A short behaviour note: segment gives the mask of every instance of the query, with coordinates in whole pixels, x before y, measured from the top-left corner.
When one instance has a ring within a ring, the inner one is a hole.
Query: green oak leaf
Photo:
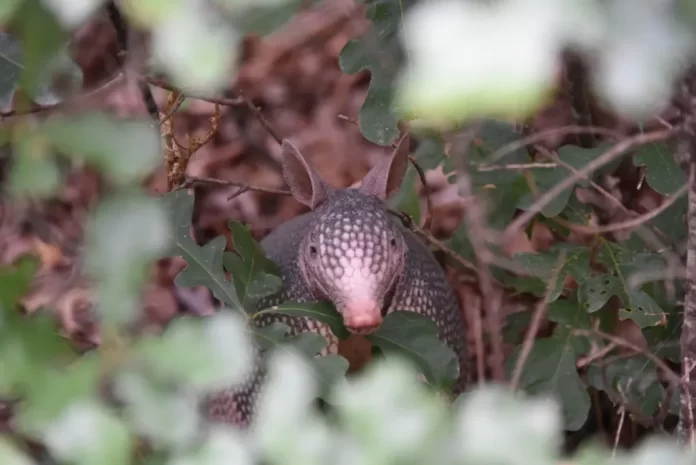
[[[674,150],[669,147],[666,143],[651,143],[638,148],[633,156],[633,161],[636,166],[645,166],[646,170],[646,181],[651,188],[663,195],[669,195],[675,192],[686,183],[686,176],[683,170],[678,166],[674,157]]]
[[[396,311],[387,315],[377,331],[366,336],[371,343],[387,354],[396,353],[405,357],[415,364],[425,376],[428,382],[440,389],[449,389],[459,376],[459,362],[455,353],[443,342],[438,338],[438,329],[434,322],[426,316],[414,312],[402,311]]]
[[[20,407],[16,418],[18,427],[22,432],[38,439],[43,437],[55,421],[69,408],[77,402],[95,399],[98,394],[99,380],[101,372],[101,361],[97,353],[88,353],[64,369],[45,369],[40,377],[30,384],[26,390],[25,400]]]
[[[519,386],[529,394],[551,394],[560,399],[563,409],[564,429],[571,431],[576,431],[581,428],[586,421],[591,403],[589,395],[577,372],[576,365],[576,353],[569,341],[568,337],[537,338],[523,368]],[[506,370],[510,375],[516,365],[519,354],[519,346],[506,362]]]
[[[187,267],[182,270],[175,279],[175,285],[182,287],[206,286],[210,289],[214,296],[233,310],[244,311],[244,307],[239,299],[234,283],[227,279],[224,274],[222,260],[223,252],[226,242],[224,236],[217,237],[209,242],[204,246],[199,246],[191,237],[191,225],[194,197],[184,190],[178,190],[165,195],[161,200],[169,213],[172,248],[163,256],[181,256],[187,263]]]
[[[238,222],[231,221],[229,225],[236,252],[224,252],[222,261],[225,269],[231,274],[242,306],[248,311],[254,311],[258,301],[281,290],[282,286],[282,280],[277,265],[265,256],[264,251],[251,235],[248,229]]]
[[[149,370],[166,380],[178,381],[191,386],[199,392],[210,393],[242,382],[249,373],[254,356],[253,349],[241,316],[231,312],[218,312],[205,318],[180,318],[171,323],[162,335],[145,337],[136,344],[136,353],[147,364]]]
[[[399,134],[397,126],[399,117],[393,105],[394,90],[393,85],[401,60],[402,53],[398,36],[399,21],[393,20],[399,17],[416,2],[413,0],[403,0],[366,4],[365,13],[372,25],[363,36],[349,41],[341,51],[339,59],[340,68],[344,73],[354,74],[364,70],[370,70],[370,82],[367,94],[358,117],[359,127],[365,138],[374,143],[381,145],[390,145]]]

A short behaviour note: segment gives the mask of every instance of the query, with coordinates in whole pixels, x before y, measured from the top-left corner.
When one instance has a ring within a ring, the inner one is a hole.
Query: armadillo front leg
[[[265,381],[265,373],[260,351],[257,347],[257,356],[254,362],[253,371],[241,386],[214,394],[205,401],[204,406],[207,419],[212,422],[238,425],[242,427],[248,427],[253,418],[257,401]],[[287,336],[293,336],[306,332],[312,332],[320,334],[327,339],[328,345],[320,352],[319,356],[331,355],[338,353],[338,338],[333,334],[328,325],[316,321],[312,319],[293,317],[279,313],[277,314],[267,314],[255,321],[258,327],[263,327],[273,323],[285,323],[288,327]]]

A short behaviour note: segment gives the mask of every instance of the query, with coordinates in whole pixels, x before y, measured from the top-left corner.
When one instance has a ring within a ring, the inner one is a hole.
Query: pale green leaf
[[[165,380],[169,379],[187,384],[202,393],[209,393],[235,385],[243,381],[249,372],[254,355],[250,338],[246,332],[241,316],[232,312],[220,311],[204,319],[180,318],[171,323],[163,335],[146,337],[137,343],[136,352],[148,364],[149,370]]]
[[[141,192],[126,190],[106,197],[88,219],[85,265],[90,276],[96,280],[99,302],[98,309],[104,317],[107,324],[121,324],[130,321],[139,314],[140,293],[147,277],[150,264],[170,245],[166,213],[159,202]]]
[[[160,138],[157,128],[153,127],[150,121],[145,119],[120,119],[105,113],[92,111],[69,116],[61,115],[52,116],[42,124],[40,131],[60,151],[69,156],[82,158],[102,169],[111,180],[121,183],[129,183],[142,179],[160,164],[162,159]]]
[[[46,433],[46,442],[55,457],[75,465],[129,465],[131,461],[133,440],[127,427],[119,417],[104,406],[95,401],[87,400],[81,400],[72,404],[51,424]]]

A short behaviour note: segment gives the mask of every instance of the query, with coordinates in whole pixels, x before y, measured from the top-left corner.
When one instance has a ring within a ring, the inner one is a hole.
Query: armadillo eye
[[[397,243],[395,238],[391,238],[390,243],[390,244],[392,247],[396,247]]]
[[[317,254],[317,248],[314,246],[310,246],[309,250],[311,258],[316,258]]]

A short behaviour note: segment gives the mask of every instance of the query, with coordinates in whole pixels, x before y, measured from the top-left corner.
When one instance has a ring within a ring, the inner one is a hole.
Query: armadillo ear
[[[399,140],[395,149],[389,158],[380,162],[370,170],[364,178],[359,189],[366,194],[375,196],[384,201],[400,188],[401,183],[408,167],[409,143],[408,133],[405,133]]]
[[[283,140],[281,145],[282,151],[282,167],[283,175],[290,188],[294,198],[313,209],[326,198],[332,189],[308,163],[295,146],[291,144],[288,140]]]

